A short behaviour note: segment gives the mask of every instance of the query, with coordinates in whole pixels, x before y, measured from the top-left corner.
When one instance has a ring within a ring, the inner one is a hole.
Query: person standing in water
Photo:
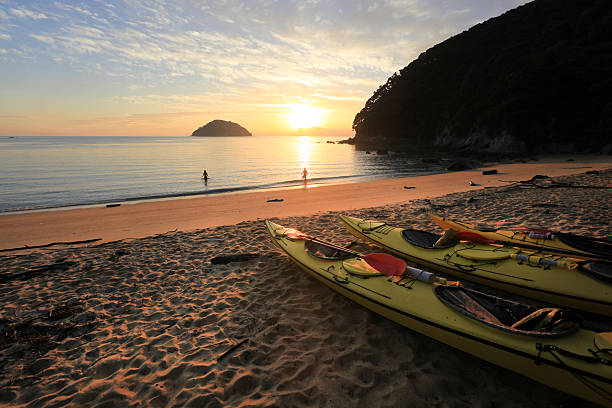
[[[306,168],[304,168],[301,174],[302,175],[302,179],[305,181],[306,181],[308,176],[308,172]]]
[[[204,181],[206,183],[208,179],[208,174],[206,170],[204,170],[203,173],[202,178]]]

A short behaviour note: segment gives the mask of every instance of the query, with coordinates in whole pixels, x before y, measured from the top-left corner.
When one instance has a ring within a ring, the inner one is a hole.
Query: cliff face
[[[612,0],[536,0],[478,25],[431,48],[393,76],[374,93],[354,119],[355,143],[363,148],[384,147],[408,150],[415,148],[445,148],[475,152],[566,152],[599,151],[612,141]]]
[[[213,120],[205,125],[200,127],[192,133],[192,136],[253,136],[250,132],[239,124],[230,121],[218,120]]]

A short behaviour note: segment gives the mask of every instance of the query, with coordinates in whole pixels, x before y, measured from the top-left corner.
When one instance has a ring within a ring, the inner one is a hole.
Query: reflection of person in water
[[[301,174],[302,175],[302,179],[305,181],[306,181],[308,176],[308,172],[306,168],[304,168]]]
[[[206,170],[204,170],[203,173],[202,178],[204,181],[206,183],[208,179],[208,174]]]

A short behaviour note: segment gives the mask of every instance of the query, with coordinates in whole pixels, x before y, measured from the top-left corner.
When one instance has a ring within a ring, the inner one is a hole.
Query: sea
[[[417,156],[397,153],[381,154],[357,150],[352,145],[337,143],[346,137],[280,136],[225,137],[101,137],[97,136],[11,137],[0,137],[0,213],[80,206],[95,206],[134,201],[153,200],[257,190],[302,187],[301,173],[304,167],[308,172],[308,186],[315,186],[437,173],[443,171],[440,165],[424,164]],[[208,174],[208,181],[201,179],[204,169]]]

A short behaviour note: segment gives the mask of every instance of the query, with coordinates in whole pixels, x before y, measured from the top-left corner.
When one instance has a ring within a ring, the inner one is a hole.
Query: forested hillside
[[[409,150],[415,147],[444,147],[468,151],[513,152],[564,152],[597,151],[612,142],[612,0],[536,0],[476,26],[429,49],[407,66],[391,76],[373,95],[354,119],[355,141],[358,146]]]

